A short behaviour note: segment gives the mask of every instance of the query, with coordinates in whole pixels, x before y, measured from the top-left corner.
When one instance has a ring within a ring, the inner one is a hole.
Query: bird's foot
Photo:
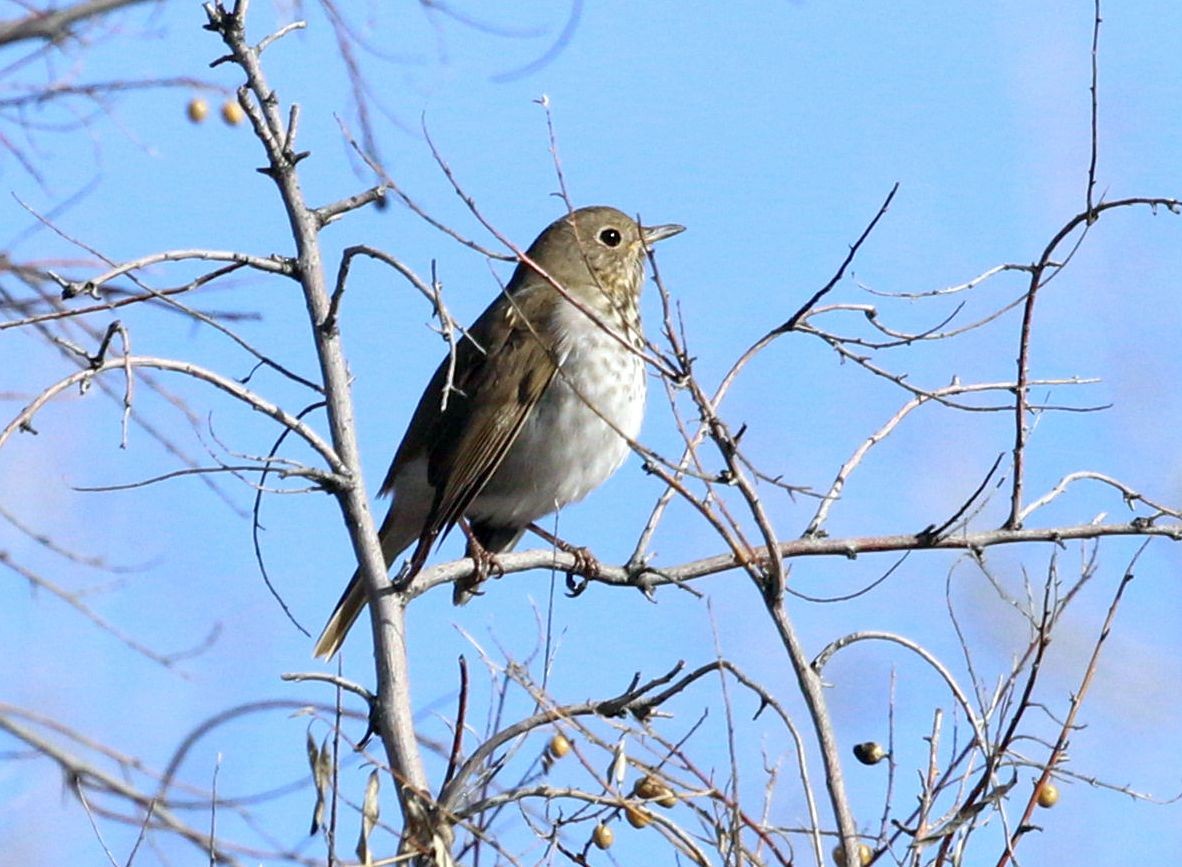
[[[487,550],[475,537],[465,521],[460,524],[467,538],[466,556],[473,560],[474,568],[470,575],[457,579],[453,587],[453,604],[462,605],[483,592],[478,588],[491,576],[498,578],[503,577],[504,571],[495,554]]]
[[[600,562],[587,547],[570,545],[559,540],[557,547],[575,558],[575,564],[572,572],[588,578],[593,578],[601,574],[601,566]]]
[[[601,563],[587,547],[574,545],[553,535],[535,524],[531,524],[529,529],[557,549],[573,556],[576,564],[567,572],[567,588],[572,597],[580,594],[585,590],[589,580],[593,579],[601,573]]]

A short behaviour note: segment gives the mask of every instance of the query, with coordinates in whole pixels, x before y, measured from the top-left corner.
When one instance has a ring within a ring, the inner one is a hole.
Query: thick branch
[[[278,98],[265,77],[259,55],[273,37],[253,46],[247,42],[245,30],[246,2],[238,2],[231,13],[216,1],[205,4],[209,29],[218,33],[230,51],[229,58],[245,72],[246,84],[239,89],[239,100],[266,155],[268,165],[260,171],[274,181],[285,210],[296,249],[296,273],[301,285],[320,367],[333,446],[349,473],[335,493],[350,535],[371,608],[378,679],[378,712],[380,733],[396,780],[404,817],[410,820],[412,790],[427,791],[427,779],[415,733],[409,684],[403,596],[391,591],[363,478],[348,371],[338,329],[330,327],[331,301],[325,278],[318,234],[323,221],[304,199],[296,167],[308,154],[295,151],[298,111],[294,105],[285,124]]]

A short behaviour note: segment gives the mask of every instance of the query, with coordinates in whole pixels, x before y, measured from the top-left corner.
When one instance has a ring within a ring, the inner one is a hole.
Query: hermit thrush
[[[679,224],[643,227],[614,207],[587,207],[555,220],[532,244],[506,287],[457,343],[454,360],[446,357],[423,393],[380,491],[394,499],[378,533],[387,567],[412,543],[417,543],[404,578],[420,570],[434,540],[466,517],[473,541],[492,553],[509,550],[533,521],[583,497],[620,467],[641,424],[646,389],[638,301],[644,277],[644,258],[649,245],[683,231]],[[366,603],[365,590],[355,572],[316,645],[316,656],[332,657]]]

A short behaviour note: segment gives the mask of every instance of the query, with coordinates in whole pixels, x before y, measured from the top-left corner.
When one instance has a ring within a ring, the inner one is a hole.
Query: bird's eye
[[[604,228],[599,234],[599,240],[605,245],[613,248],[619,245],[622,239],[621,233],[616,228]]]

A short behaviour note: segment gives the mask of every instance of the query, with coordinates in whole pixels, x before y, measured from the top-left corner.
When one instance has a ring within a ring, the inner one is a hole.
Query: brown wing
[[[420,454],[417,448],[410,454],[408,442],[426,446],[428,481],[435,490],[435,499],[411,560],[412,573],[421,567],[435,539],[454,525],[503,460],[533,408],[554,377],[556,369],[552,354],[526,319],[533,292],[516,293],[512,304],[504,295],[485,311],[458,345],[452,390],[445,409],[440,409],[448,372],[447,360],[440,366],[423,396],[382,490],[389,491],[402,464]]]

